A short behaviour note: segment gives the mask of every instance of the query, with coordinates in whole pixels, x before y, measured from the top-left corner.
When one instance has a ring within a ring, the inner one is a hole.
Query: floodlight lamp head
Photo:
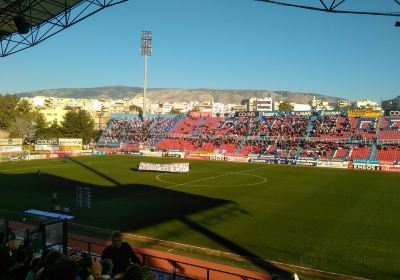
[[[150,31],[142,31],[141,34],[141,55],[144,56],[151,56],[152,50],[152,32]]]
[[[396,21],[395,25],[396,27],[400,27],[400,21]]]

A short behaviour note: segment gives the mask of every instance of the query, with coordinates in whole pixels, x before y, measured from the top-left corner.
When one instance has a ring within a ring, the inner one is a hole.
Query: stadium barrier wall
[[[380,168],[381,171],[391,172],[395,172],[400,173],[400,166],[396,166],[392,165],[392,166],[385,165],[381,165]]]
[[[173,279],[179,279],[179,276],[184,277],[187,279],[200,279],[209,280],[224,279],[241,280],[239,279],[254,280],[269,279],[269,276],[261,276],[256,278],[251,276],[218,269],[178,260],[149,253],[136,249],[136,253],[141,259],[142,263],[159,272],[171,275]],[[73,250],[78,251],[83,251],[89,254],[89,256],[93,256],[99,258],[102,250],[106,247],[105,245],[76,238],[69,237],[70,244],[75,244]],[[261,273],[251,273],[254,274],[263,274]]]
[[[349,167],[349,163],[348,161],[336,160],[323,160],[319,159],[316,166],[318,167],[327,168],[333,168],[344,169],[348,169]]]
[[[128,151],[118,148],[94,148],[96,149],[60,151],[34,151],[27,153],[20,152],[18,153],[9,153],[7,159],[4,160],[4,152],[2,161],[25,160],[33,160],[59,158],[66,156],[91,156],[113,154],[125,154],[155,157],[171,157],[191,159],[212,160],[236,162],[249,162],[271,164],[279,164],[298,165],[313,166],[325,168],[330,168],[349,169],[393,172],[400,173],[400,166],[399,162],[377,161],[361,160],[345,161],[337,159],[318,159],[302,157],[294,159],[283,157],[278,157],[271,155],[264,155],[250,154],[246,156],[234,153],[227,153],[223,154],[206,152],[192,152],[186,153],[182,151],[175,150],[167,151],[155,151],[142,149],[138,151],[134,150]]]
[[[181,151],[176,151],[172,150],[172,151],[163,152],[162,155],[162,157],[166,157],[179,158],[185,158],[185,153]]]

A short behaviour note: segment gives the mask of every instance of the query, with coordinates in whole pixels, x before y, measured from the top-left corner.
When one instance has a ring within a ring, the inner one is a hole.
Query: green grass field
[[[51,210],[51,192],[56,189],[62,205],[73,205],[76,186],[89,186],[93,188],[93,209],[74,209],[75,222],[108,229],[118,229],[141,235],[271,260],[345,274],[376,279],[400,279],[400,174],[255,164],[200,161],[191,161],[191,172],[187,174],[175,174],[152,172],[139,172],[135,170],[139,161],[154,162],[172,162],[178,159],[148,158],[124,156],[74,158],[66,161],[56,160],[0,163],[0,208],[15,211],[23,211],[28,209]],[[35,175],[40,168],[41,176]]]

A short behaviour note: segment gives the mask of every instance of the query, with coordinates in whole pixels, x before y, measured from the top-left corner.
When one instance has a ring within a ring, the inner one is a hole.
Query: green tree
[[[75,110],[71,110],[67,112],[62,123],[62,130],[65,137],[82,138],[85,144],[89,143],[90,139],[94,138],[95,134],[94,127],[94,121],[90,115],[87,111],[80,109]]]
[[[58,124],[57,120],[55,120],[43,131],[45,131],[44,138],[59,138],[63,137],[63,127],[62,127]]]
[[[10,137],[20,138],[24,139],[33,137],[33,128],[32,121],[28,119],[21,117],[16,117],[12,123],[10,125],[9,129],[8,129],[10,133]]]
[[[279,110],[282,111],[290,112],[294,110],[293,109],[294,107],[288,102],[284,101],[280,103],[279,106]]]
[[[48,133],[48,124],[47,124],[43,115],[44,114],[39,113],[36,115],[35,122],[35,130],[34,136],[37,138],[46,138]]]
[[[135,105],[130,105],[129,107],[129,111],[131,112],[135,112],[139,114],[142,114],[143,112],[142,107]]]
[[[172,108],[170,112],[170,114],[181,114],[181,111],[179,109],[173,108]]]
[[[15,117],[21,117],[23,118],[28,117],[31,115],[32,111],[32,107],[30,103],[27,100],[23,99],[19,99],[15,109]]]
[[[5,129],[10,133],[10,137],[16,137],[25,139],[33,136],[34,128],[34,120],[38,113],[32,110],[32,106],[27,100],[18,98],[16,95],[7,95],[5,96],[0,96],[0,128]]]
[[[0,128],[7,130],[10,126],[16,116],[16,112],[15,109],[17,105],[19,100],[17,96],[15,95],[3,95],[5,96],[0,96]]]

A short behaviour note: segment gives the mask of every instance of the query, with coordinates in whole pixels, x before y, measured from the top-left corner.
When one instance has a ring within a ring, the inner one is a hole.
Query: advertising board
[[[15,152],[21,152],[22,150],[22,146],[20,145],[13,146],[11,145],[6,145],[4,146],[0,145],[0,153]]]
[[[242,112],[235,112],[234,117],[244,117],[253,118],[258,117],[258,115],[259,113],[255,111],[244,111]]]
[[[185,153],[180,151],[167,151],[162,153],[162,157],[171,157],[180,158],[184,158]]]
[[[391,172],[395,172],[400,173],[400,166],[395,166],[381,165],[380,168],[381,171]]]
[[[293,163],[297,165],[315,166],[317,165],[317,160],[312,158],[299,158],[293,161]]]
[[[362,170],[369,170],[378,171],[380,170],[380,166],[376,164],[370,164],[354,163],[353,161],[353,169]]]
[[[394,117],[400,117],[400,110],[385,110],[385,116]]]
[[[344,113],[344,111],[334,110],[330,111],[322,111],[321,110],[320,115],[330,116],[341,115],[339,114]]]
[[[196,159],[209,160],[210,158],[210,156],[195,154],[189,154],[185,156],[185,158],[192,159]]]
[[[65,151],[82,150],[82,139],[74,138],[60,138],[59,141],[59,150]]]
[[[59,139],[55,138],[51,138],[53,139],[36,139],[35,141],[35,145],[43,145],[58,146],[59,144]]]
[[[251,162],[255,163],[259,163],[274,164],[275,163],[275,159],[258,158],[257,158],[249,158],[248,161]]]
[[[357,109],[355,110],[348,110],[348,116],[351,117],[377,117],[381,116],[382,112],[381,111],[365,109]]]
[[[317,167],[332,168],[338,168],[347,169],[349,164],[349,162],[340,160],[323,160],[319,159],[317,163]]]
[[[22,145],[22,138],[12,138],[8,139],[0,139],[0,146],[11,146]]]
[[[59,150],[59,146],[43,145],[35,145],[35,150],[38,151],[54,151]]]

